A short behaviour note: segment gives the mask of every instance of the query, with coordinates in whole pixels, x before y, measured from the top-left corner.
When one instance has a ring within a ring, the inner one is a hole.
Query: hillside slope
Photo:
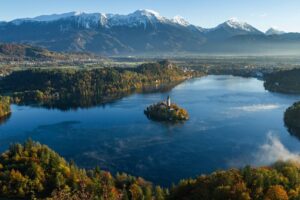
[[[123,173],[113,176],[108,172],[99,170],[99,166],[92,170],[79,169],[74,163],[69,163],[48,147],[30,140],[22,144],[12,144],[7,151],[0,155],[0,198],[7,199],[29,199],[78,200],[102,199],[109,200],[202,200],[268,200],[297,200],[300,196],[300,169],[298,163],[290,162],[278,162],[270,167],[253,168],[248,166],[242,169],[232,169],[225,171],[217,171],[211,174],[199,176],[195,179],[182,180],[178,185],[174,185],[171,189],[163,189],[148,182],[141,178],[137,178]]]

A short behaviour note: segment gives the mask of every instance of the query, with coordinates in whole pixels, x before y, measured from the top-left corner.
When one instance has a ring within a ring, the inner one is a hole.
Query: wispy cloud
[[[273,164],[278,161],[291,161],[300,163],[300,156],[299,152],[293,152],[289,151],[275,134],[270,131],[267,135],[267,141],[256,149],[255,151],[246,155],[241,155],[241,156],[231,160],[227,163],[229,167],[236,167],[240,168],[246,166],[244,165],[259,166],[267,166]]]
[[[237,107],[232,108],[233,110],[237,110],[247,112],[255,112],[269,110],[273,110],[279,108],[280,106],[276,104],[252,104],[254,105],[250,105]]]
[[[228,118],[235,118],[240,116],[243,115],[250,113],[259,112],[269,111],[277,109],[281,107],[281,105],[275,104],[254,104],[252,105],[246,105],[242,106],[234,107],[229,108],[223,111],[222,110],[222,115]]]
[[[289,151],[282,143],[279,138],[272,133],[270,132],[267,137],[267,142],[261,146],[255,156],[255,165],[267,165],[275,162],[280,160],[281,161],[295,161],[300,162],[300,157],[299,153],[294,153]]]

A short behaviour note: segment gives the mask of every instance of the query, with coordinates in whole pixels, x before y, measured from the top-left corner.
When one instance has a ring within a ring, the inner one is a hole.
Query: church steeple
[[[171,99],[169,95],[167,98],[167,106],[170,107],[171,105]]]

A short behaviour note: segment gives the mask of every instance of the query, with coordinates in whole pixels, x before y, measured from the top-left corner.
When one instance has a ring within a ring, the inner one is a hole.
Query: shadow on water
[[[295,102],[293,105],[287,108],[284,114],[284,124],[287,130],[290,134],[291,135],[295,137],[299,140],[300,140],[300,111],[299,107],[300,103],[299,102]]]
[[[152,121],[156,123],[160,123],[162,125],[166,127],[182,127],[186,122],[186,120],[178,120],[174,121],[168,120],[161,120],[154,118],[153,118],[144,111],[144,115],[146,116],[149,121]]]
[[[1,125],[7,122],[10,118],[12,114],[11,113],[3,117],[0,117],[0,125]]]
[[[163,121],[156,119],[152,118],[148,115],[144,113],[145,117],[147,117],[148,120],[154,122],[154,123],[158,123],[162,125],[167,128],[178,127],[178,128],[183,126],[184,125],[186,121]]]
[[[299,141],[300,139],[300,128],[298,127],[288,127],[285,123],[285,126],[287,130],[290,134],[291,135],[294,137],[296,137]]]
[[[173,182],[178,182],[180,179],[231,167],[241,167],[245,165],[258,162],[256,159],[257,154],[262,161],[268,162],[269,157],[273,159],[275,154],[280,156],[284,155],[278,149],[282,150],[282,146],[271,143],[267,148],[271,151],[261,153],[260,149],[269,144],[266,140],[270,132],[276,133],[286,149],[290,152],[295,153],[300,151],[299,141],[289,135],[283,125],[283,116],[284,108],[300,98],[291,96],[272,95],[272,93],[264,92],[262,82],[251,79],[246,79],[228,76],[224,77],[209,76],[204,78],[190,80],[170,92],[173,99],[189,111],[191,118],[184,123],[174,124],[153,121],[147,119],[143,112],[146,106],[168,96],[162,93],[170,91],[173,87],[161,87],[137,91],[125,94],[118,94],[104,103],[92,98],[88,98],[84,101],[73,105],[75,109],[81,107],[96,107],[86,110],[80,109],[76,112],[64,112],[41,109],[17,107],[8,123],[0,127],[0,151],[5,151],[10,143],[21,142],[29,138],[49,146],[68,160],[74,160],[80,167],[93,168],[97,165],[114,173],[120,171],[143,177],[156,184],[169,185]],[[118,100],[135,92],[154,93],[147,95],[134,95],[121,101]],[[64,102],[65,110],[72,109],[68,102]],[[54,104],[47,107],[54,110],[58,105]],[[278,105],[271,109],[264,109],[270,105]],[[100,108],[108,104],[115,104],[104,109]],[[78,98],[72,98],[71,101],[76,102]]]

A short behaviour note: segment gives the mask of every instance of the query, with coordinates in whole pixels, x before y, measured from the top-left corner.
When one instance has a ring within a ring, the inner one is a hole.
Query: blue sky
[[[300,32],[300,0],[208,0],[122,0],[0,0],[0,21],[6,21],[17,18],[30,17],[45,14],[61,13],[73,11],[94,12],[127,14],[138,9],[151,9],[157,11],[163,16],[171,18],[176,15],[182,16],[191,23],[197,25],[207,28],[213,27],[231,18],[236,18],[241,21],[245,21],[264,31],[270,27],[276,27],[279,29],[292,32]]]

